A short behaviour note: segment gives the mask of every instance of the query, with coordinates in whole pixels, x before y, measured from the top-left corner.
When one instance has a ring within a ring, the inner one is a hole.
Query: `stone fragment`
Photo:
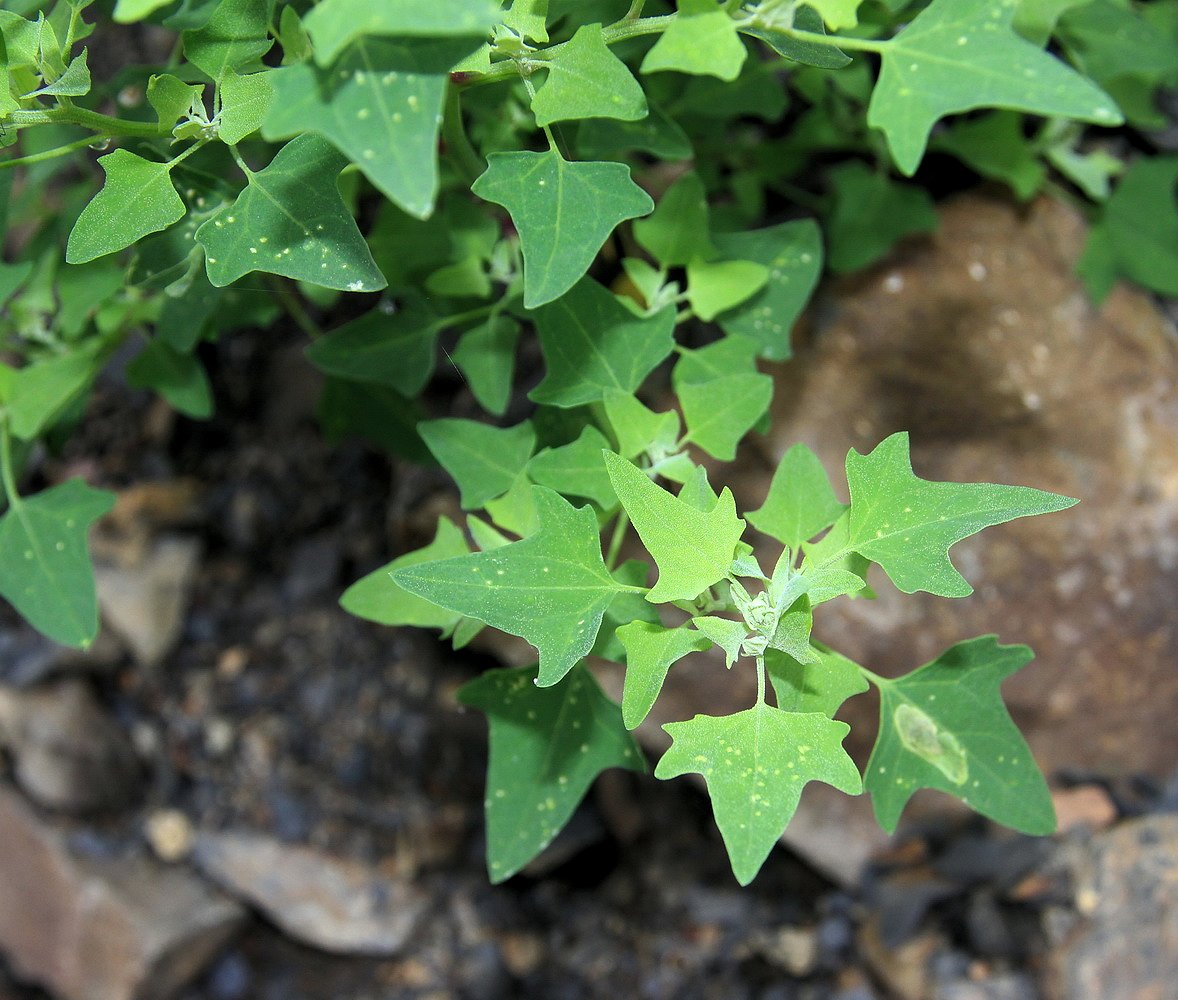
[[[107,858],[78,857],[68,847],[66,833],[37,815],[16,792],[0,787],[0,949],[19,978],[42,986],[60,1000],[164,1000],[199,973],[238,928],[244,916],[240,907],[216,894],[182,869],[163,867],[145,857]]]
[[[1086,841],[1074,838],[1063,843],[1053,864],[1070,875],[1075,913],[1046,913],[1045,925],[1053,945],[1048,956],[1047,997],[1051,1000],[1161,1000],[1173,996],[1178,977],[1178,815],[1164,814],[1129,820]]]
[[[1053,797],[1059,832],[1065,833],[1080,827],[1095,831],[1107,828],[1117,819],[1118,809],[1107,791],[1098,785],[1083,785],[1074,787],[1054,790]]]
[[[409,886],[367,865],[323,853],[310,847],[286,844],[265,835],[242,833],[201,833],[197,837],[192,859],[200,870],[230,893],[250,902],[287,934],[304,943],[331,953],[390,957],[400,952],[414,931],[426,901]]]
[[[89,685],[80,679],[69,679],[24,691],[0,685],[0,744],[6,747],[13,760],[14,777],[30,797],[46,808],[72,813],[82,813],[125,806],[139,791],[143,771],[128,735],[100,705]]]
[[[195,838],[195,832],[189,819],[184,813],[175,809],[161,809],[148,816],[144,824],[144,835],[149,845],[160,860],[171,864],[184,859],[191,853]]]

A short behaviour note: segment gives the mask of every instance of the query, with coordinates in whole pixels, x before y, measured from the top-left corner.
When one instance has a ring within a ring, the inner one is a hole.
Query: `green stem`
[[[862,676],[879,689],[891,684],[892,682],[888,679],[880,676],[860,665],[856,664],[857,667]]]
[[[766,686],[765,667],[764,656],[756,656],[757,680],[758,688],[756,705],[761,705],[765,703]]]
[[[277,299],[287,314],[302,331],[313,341],[322,337],[324,332],[307,311],[298,297],[286,284],[282,279],[275,276],[268,276],[268,282]]]
[[[801,41],[852,51],[864,51],[878,53],[883,53],[888,48],[888,42],[878,40],[862,39],[846,36],[826,35],[795,28],[782,29],[782,33]]]
[[[623,18],[623,20],[636,20],[640,18],[645,4],[645,0],[632,0],[631,6]]]
[[[104,135],[145,138],[165,138],[170,135],[170,130],[156,124],[128,121],[74,106],[45,110],[14,110],[7,119],[17,128],[40,124],[74,124]]]
[[[13,468],[11,443],[8,416],[0,416],[0,478],[10,507],[15,510],[20,506],[21,500],[16,484]]]
[[[630,523],[628,515],[623,506],[619,511],[609,545],[606,561],[607,568],[612,572],[616,567],[621,548]]]
[[[253,177],[254,173],[239,153],[235,145],[229,147],[232,156],[237,165],[242,172],[246,176],[247,180]]]
[[[452,83],[447,86],[445,107],[442,130],[442,137],[447,151],[452,154],[454,162],[468,187],[485,171],[486,167],[471,143],[465,129],[460,104],[460,89]]]
[[[0,169],[4,169],[37,163],[63,156],[82,148],[92,145],[95,140],[91,135],[87,137],[65,145],[14,159],[0,161]]]

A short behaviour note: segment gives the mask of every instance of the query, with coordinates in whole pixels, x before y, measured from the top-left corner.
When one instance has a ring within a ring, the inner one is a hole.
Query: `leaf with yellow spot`
[[[609,767],[622,767],[642,773],[646,766],[638,746],[623,725],[619,707],[607,698],[583,664],[578,666],[556,687],[536,687],[536,667],[488,671],[458,691],[459,702],[482,711],[488,716],[490,748],[485,802],[488,870],[492,883],[499,883],[513,875],[544,849],[564,826],[598,774]]]
[[[601,554],[598,524],[591,506],[577,508],[547,487],[533,486],[532,491],[540,522],[539,530],[523,540],[494,550],[399,569],[392,575],[395,582],[409,592],[527,640],[539,650],[538,684],[545,687],[557,684],[594,645],[605,612],[617,594],[641,589],[619,583],[607,570]]]
[[[694,772],[704,777],[717,823],[726,846],[734,874],[743,886],[754,878],[796,810],[803,786],[811,780],[820,780],[852,795],[862,792],[860,774],[841,745],[850,727],[819,712],[806,713],[786,712],[763,703],[728,717],[695,716],[692,720],[664,725],[674,742],[655,768],[655,777],[666,779]]]
[[[249,173],[249,184],[236,200],[202,225],[196,233],[195,241],[204,247],[208,277],[213,286],[222,287],[253,271],[277,274],[329,288],[351,291],[376,291],[387,285],[336,186],[336,177],[347,160],[321,138],[307,133],[286,144],[264,170]]]
[[[935,660],[895,680],[874,679],[880,691],[880,729],[864,778],[878,822],[889,832],[894,830],[906,802],[918,788],[934,788],[959,798],[971,808],[997,822],[1029,834],[1044,835],[1055,831],[1056,820],[1050,791],[1026,743],[1004,705],[1000,690],[1002,682],[1029,662],[1034,655],[1026,645],[1001,646],[992,634],[956,644]]]

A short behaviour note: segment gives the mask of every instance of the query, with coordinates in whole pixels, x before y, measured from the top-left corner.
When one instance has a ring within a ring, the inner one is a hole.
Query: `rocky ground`
[[[1053,358],[1042,372],[1027,362],[1020,373],[1050,385],[1094,368],[1107,377],[1083,409],[1132,419],[1136,439],[1119,423],[1069,445],[1061,436],[1078,418],[1016,380],[1004,447],[1042,473],[1086,476],[1098,525],[1124,525],[1121,534],[1083,536],[1097,559],[1123,555],[1124,587],[1155,593],[1144,618],[1071,550],[1064,570],[1086,583],[1061,589],[1057,578],[1036,585],[1056,596],[1041,606],[1037,649],[1044,673],[1063,678],[1099,633],[1102,674],[1085,658],[1075,679],[1082,694],[1068,702],[1034,686],[1019,690],[1021,719],[1051,772],[1063,832],[1049,840],[1013,836],[930,798],[897,838],[883,842],[815,795],[803,822],[750,888],[739,889],[729,871],[705,796],[689,782],[607,775],[564,833],[521,877],[490,887],[482,862],[482,775],[486,727],[479,715],[458,709],[453,690],[495,661],[491,651],[454,653],[425,636],[351,619],[336,607],[342,587],[389,557],[428,539],[436,514],[454,506],[441,475],[390,461],[358,444],[327,445],[314,422],[315,381],[293,333],[238,336],[208,347],[218,415],[205,425],[178,419],[122,383],[116,366],[101,385],[82,432],[41,474],[78,474],[120,491],[117,509],[95,537],[105,632],[86,657],[51,646],[6,615],[0,623],[0,1000],[327,1000],[625,997],[723,1000],[1165,1000],[1178,980],[1178,782],[1173,782],[1174,566],[1157,555],[1174,540],[1178,423],[1159,385],[1173,379],[1174,336],[1156,309],[1136,299],[1099,318],[1077,305],[1064,260],[1030,250],[1004,280],[994,262],[1016,258],[1030,231],[1062,223],[992,205],[951,208],[940,240],[967,248],[995,280],[981,281],[962,258],[959,278],[922,271],[947,255],[917,245],[854,285],[830,291],[797,366],[819,388],[836,368],[853,375],[823,413],[845,435],[887,433],[899,398],[916,441],[923,425],[941,452],[925,448],[923,469],[993,464],[943,423],[962,371],[979,372],[921,347],[919,375],[935,400],[922,410],[912,402],[923,389],[896,382],[881,328],[900,336],[921,317],[1002,315],[1028,288],[1055,289],[1027,325]],[[1093,487],[1102,440],[1136,455],[1133,505],[1112,487]],[[1003,572],[1014,573],[1001,540],[972,613],[1002,626]],[[858,622],[868,653],[902,644],[914,621],[884,616]],[[781,411],[782,433],[835,447]],[[751,492],[762,467],[748,459],[733,475]],[[442,385],[439,406],[462,408],[461,383]],[[1103,717],[1092,689],[1104,678],[1116,710]],[[1066,345],[1091,358],[1091,341],[1104,346],[1097,366],[1069,357]],[[1121,609],[1114,620],[1099,620],[1085,600]],[[781,382],[783,406],[803,390]]]

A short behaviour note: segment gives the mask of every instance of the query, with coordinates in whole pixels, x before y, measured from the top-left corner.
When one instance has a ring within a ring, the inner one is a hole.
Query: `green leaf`
[[[87,647],[98,632],[98,614],[93,568],[85,545],[88,526],[113,508],[114,494],[91,488],[79,479],[73,479],[28,498],[10,501],[9,509],[0,520],[0,595],[9,601],[29,623],[52,640],[74,647]]]
[[[12,433],[22,440],[31,441],[55,424],[59,418],[73,406],[89,387],[100,367],[101,355],[91,347],[84,347],[61,356],[34,362],[17,372],[9,389],[7,411]]]
[[[1142,157],[1134,161],[1105,205],[1099,221],[1090,232],[1082,268],[1090,261],[1095,248],[1099,247],[1106,256],[1110,285],[1112,277],[1119,274],[1163,295],[1178,295],[1178,203],[1175,196],[1175,187],[1178,182],[1178,156]],[[1103,296],[1093,295],[1099,301]]]
[[[933,124],[943,116],[986,106],[1025,111],[1046,116],[1062,116],[1108,126],[1120,124],[1123,118],[1115,103],[1095,85],[1020,36],[1011,27],[1018,0],[933,0],[898,36],[881,45],[882,65],[868,110],[868,125],[883,130],[898,168],[907,175],[912,175],[920,162]]]
[[[568,408],[601,400],[607,390],[634,393],[652,370],[670,354],[674,346],[675,310],[672,305],[649,317],[637,317],[613,294],[591,278],[585,277],[559,298],[539,308],[535,318],[547,369],[545,378],[528,396],[538,403]]]
[[[829,267],[837,272],[849,272],[868,266],[881,258],[902,238],[909,235],[935,231],[939,222],[930,194],[922,187],[898,182],[855,160],[831,170],[830,179],[836,201],[827,226]]]
[[[113,20],[119,23],[132,23],[143,20],[155,11],[170,4],[174,0],[117,0],[113,14]]]
[[[644,91],[627,67],[609,48],[603,39],[601,24],[588,24],[580,27],[571,39],[558,48],[554,57],[547,65],[547,78],[532,100],[532,109],[538,125],[545,126],[560,121],[593,118],[606,118],[632,121],[644,118],[648,111]]]
[[[277,274],[329,288],[353,291],[375,291],[387,285],[336,186],[336,177],[347,161],[321,138],[307,133],[285,144],[265,169],[250,173],[248,185],[236,200],[198,228],[195,240],[205,248],[208,280],[220,288],[254,271]]]
[[[187,115],[195,102],[199,102],[204,89],[203,85],[185,83],[175,76],[168,74],[157,74],[149,78],[146,94],[149,103],[155,112],[160,125],[170,129],[183,117]]]
[[[589,655],[601,657],[623,665],[627,659],[625,649],[617,634],[618,627],[637,622],[660,623],[660,618],[657,609],[646,601],[643,595],[650,568],[649,564],[641,560],[627,560],[612,573],[619,583],[636,589],[618,594],[606,610],[597,639]]]
[[[411,626],[449,630],[457,625],[463,615],[441,607],[405,590],[394,582],[391,574],[398,569],[468,554],[469,548],[461,530],[445,517],[439,517],[434,541],[423,548],[404,554],[352,584],[340,598],[341,607],[355,616],[387,626]]]
[[[934,141],[934,148],[951,153],[982,176],[1007,184],[1019,199],[1024,201],[1034,196],[1046,181],[1046,169],[1040,160],[1036,150],[1023,134],[1023,116],[1017,113],[998,111],[980,118],[958,121]]]
[[[507,492],[527,466],[535,444],[535,432],[530,420],[505,429],[466,419],[448,418],[423,422],[417,428],[430,450],[459,486],[463,509],[471,510],[481,507],[488,501]]]
[[[734,260],[707,262],[697,259],[687,265],[687,296],[692,309],[701,320],[712,321],[717,315],[748,300],[768,284],[769,270],[764,265],[750,261]]]
[[[586,426],[578,438],[570,444],[554,448],[546,448],[536,454],[527,465],[527,473],[535,483],[551,488],[563,494],[588,498],[605,511],[613,509],[618,504],[601,454],[610,447],[608,440],[594,426]]]
[[[508,316],[492,315],[486,322],[465,332],[450,356],[467,381],[475,398],[488,412],[500,416],[505,412],[510,399],[516,347],[521,331],[520,323]]]
[[[612,159],[632,150],[645,152],[660,159],[671,161],[691,159],[693,151],[691,143],[684,130],[653,103],[646,118],[639,121],[621,121],[614,119],[591,119],[581,121],[577,129],[575,147],[582,158],[592,160]]]
[[[318,411],[319,419],[329,440],[334,442],[351,435],[358,435],[393,453],[415,462],[428,464],[432,457],[417,433],[416,426],[422,415],[417,404],[387,386],[328,377],[325,384]]]
[[[634,729],[644,721],[658,697],[670,667],[689,653],[706,651],[713,644],[708,637],[685,626],[668,629],[655,622],[634,621],[617,629],[617,636],[625,648],[626,668],[622,701],[622,715],[626,729]]]
[[[680,420],[676,411],[654,412],[650,410],[632,395],[618,390],[607,390],[603,396],[604,408],[611,427],[618,442],[617,452],[624,458],[631,459],[640,454],[663,453],[673,450],[680,434]]]
[[[761,356],[771,360],[787,360],[792,354],[790,331],[815,288],[822,270],[823,258],[821,232],[813,220],[802,220],[744,233],[718,233],[714,238],[718,250],[726,258],[757,262],[769,269],[767,285],[750,298],[716,318],[726,334],[749,338],[759,344]]]
[[[714,76],[726,81],[736,80],[748,54],[737,32],[735,23],[714,0],[679,0],[678,14],[644,58],[640,68],[642,73],[672,70],[690,74]]]
[[[1091,3],[1093,0],[1021,0],[1016,10],[1013,22],[1013,26],[1018,33],[1034,44],[1042,46],[1048,42],[1059,18],[1069,8]]]
[[[541,42],[547,42],[549,38],[546,26],[549,5],[548,0],[512,0],[510,8],[502,14],[503,23],[525,39]]]
[[[757,529],[781,542],[790,550],[796,551],[800,545],[831,526],[847,507],[837,500],[821,461],[806,445],[798,443],[786,452],[774,472],[765,501],[761,507],[747,514],[748,521]]]
[[[488,714],[490,748],[485,799],[488,873],[493,883],[502,883],[545,848],[565,824],[597,775],[609,767],[622,767],[641,772],[645,770],[642,754],[622,725],[617,705],[610,701],[584,667],[578,667],[557,687],[536,687],[534,668],[489,671],[460,689],[458,697],[461,702]]]
[[[751,428],[759,422],[766,412],[772,399],[773,383],[770,377],[756,371],[753,359],[755,345],[731,337],[698,350],[683,349],[673,372],[673,384],[682,408],[688,432],[682,441],[695,443],[714,457],[728,461],[734,459],[737,444]]]
[[[566,162],[555,149],[543,153],[522,151],[493,153],[488,157],[488,167],[471,188],[476,195],[507,209],[519,234],[525,265],[525,307],[535,308],[559,298],[583,276],[607,238],[620,222],[650,213],[654,206],[649,196],[631,180],[629,169],[620,163]]]
[[[128,384],[134,388],[149,388],[159,393],[174,409],[194,419],[206,419],[213,413],[213,398],[207,375],[199,360],[191,353],[179,352],[162,340],[154,339],[126,366]]]
[[[769,648],[782,652],[804,664],[812,663],[816,657],[809,640],[813,625],[812,604],[807,594],[803,594],[778,618],[777,625],[769,639]]]
[[[243,70],[250,71],[260,68],[259,58],[270,50],[272,43],[269,37],[269,20],[274,0],[219,0],[210,17],[203,27],[183,31],[182,36],[186,58],[215,81],[221,81],[230,71]]]
[[[526,539],[498,549],[397,570],[393,580],[409,592],[527,640],[539,650],[540,669],[537,683],[545,688],[555,684],[593,647],[604,613],[616,595],[626,589],[611,576],[602,560],[597,522],[591,507],[575,508],[552,490],[537,486],[532,488],[540,520],[540,530]]]
[[[186,208],[170,177],[171,164],[149,161],[123,149],[119,149],[97,160],[107,176],[104,186],[83,210],[70,233],[67,244],[66,261],[72,264],[83,263],[128,247],[146,235],[166,229],[184,216]]]
[[[700,511],[654,484],[648,476],[628,461],[610,452],[604,452],[604,459],[616,494],[624,507],[648,552],[654,557],[659,569],[658,581],[646,597],[652,603],[691,600],[726,576],[745,525],[736,515],[735,502],[729,489],[725,488],[711,512]]]
[[[750,636],[749,628],[744,622],[715,616],[696,616],[690,621],[700,632],[723,650],[725,654],[726,666],[730,669],[740,655],[742,643]]]
[[[949,597],[965,597],[973,590],[948,559],[948,549],[956,542],[985,528],[1021,517],[1058,511],[1074,506],[1077,500],[1026,487],[985,484],[940,483],[923,480],[913,474],[906,431],[889,436],[866,456],[852,449],[847,455],[846,470],[851,502],[847,547],[880,565],[899,589],[907,593],[922,591]]]
[[[867,577],[870,561],[848,547],[850,516],[849,507],[834,523],[819,542],[804,544],[803,549],[806,556],[803,571],[807,579],[807,593],[813,606],[843,595],[860,596],[874,598],[875,594],[867,585]]]
[[[487,502],[484,507],[499,527],[522,538],[527,537],[535,533],[540,526],[539,512],[534,499],[533,484],[525,473],[521,473],[506,493]]]
[[[694,171],[682,175],[663,195],[650,216],[635,223],[633,228],[635,239],[645,249],[665,268],[685,265],[697,258],[705,259],[716,254],[709,238],[708,207],[703,183]]]
[[[218,136],[224,142],[233,146],[261,128],[274,96],[273,75],[270,71],[240,76],[230,71],[221,81],[219,87],[221,106]]]
[[[779,26],[772,21],[755,21],[750,25],[742,25],[739,30],[744,34],[760,39],[780,55],[806,65],[827,69],[841,69],[850,64],[851,58],[841,50],[826,44],[818,43],[787,33],[782,28],[787,27],[821,35],[827,34],[822,17],[811,7],[803,5],[792,9],[792,23]]]
[[[502,18],[494,0],[453,0],[440,4],[433,0],[398,0],[394,3],[373,3],[369,0],[321,0],[304,18],[304,26],[313,41],[316,61],[327,67],[349,44],[363,36],[389,36],[411,38],[422,38],[456,36],[482,40]],[[472,44],[467,46],[467,52],[475,48]]]
[[[858,23],[857,11],[863,0],[805,0],[806,4],[820,14],[822,19],[831,30],[836,32],[855,27]]]
[[[787,712],[818,713],[832,717],[847,699],[868,689],[869,685],[858,666],[853,662],[835,651],[819,646],[812,646],[811,650],[816,659],[804,664],[784,652],[771,648],[766,650],[765,659],[766,670],[776,696],[777,707]]]
[[[1000,823],[1029,834],[1046,835],[1055,831],[1056,820],[1049,790],[1026,743],[1007,712],[999,690],[1003,681],[1031,660],[1034,654],[1025,646],[1000,646],[993,635],[960,642],[930,663],[897,680],[880,681],[880,731],[865,774],[865,787],[871,794],[876,817],[885,830],[892,832],[909,797],[919,788],[936,788],[960,799],[976,811]]]
[[[405,396],[416,396],[428,381],[434,370],[436,344],[439,328],[436,317],[420,299],[410,297],[402,307],[391,313],[379,306],[310,344],[305,351],[308,360],[325,373],[354,380],[389,385]]]
[[[88,65],[88,49],[83,49],[81,53],[71,61],[63,74],[58,77],[51,83],[41,87],[24,96],[28,98],[40,96],[64,96],[73,97],[86,95],[91,89],[91,77]]]
[[[0,261],[0,307],[4,306],[7,301],[15,294],[28,279],[34,268],[34,261],[26,261],[10,264]]]
[[[787,713],[762,702],[747,710],[722,718],[697,714],[692,720],[663,726],[675,741],[656,766],[655,777],[665,779],[696,772],[704,776],[717,822],[737,880],[744,886],[752,881],[793,816],[805,783],[819,779],[851,795],[861,792],[861,776],[841,745],[850,728],[819,713]]]
[[[1172,77],[1178,70],[1178,55],[1173,40],[1143,17],[1135,7],[1106,2],[1085,4],[1065,11],[1059,19],[1055,33],[1073,63],[1084,73],[1102,85],[1107,85],[1124,76],[1142,77],[1153,83]]]
[[[345,154],[379,190],[413,217],[425,218],[431,214],[438,188],[437,145],[448,72],[465,51],[465,43],[451,39],[400,41],[363,37],[351,46],[329,70],[307,63],[281,68],[270,73],[275,95],[261,131],[271,141],[309,131],[319,133]],[[396,4],[365,5],[374,9],[395,9]]]

